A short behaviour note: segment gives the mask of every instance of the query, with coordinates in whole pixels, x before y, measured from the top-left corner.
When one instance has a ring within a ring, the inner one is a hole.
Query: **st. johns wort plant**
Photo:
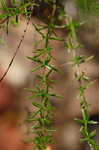
[[[80,49],[82,46],[79,41],[77,37],[77,30],[82,24],[82,22],[78,22],[73,20],[72,16],[69,16],[60,0],[24,0],[20,1],[14,0],[13,1],[1,0],[0,17],[0,28],[5,27],[7,35],[9,31],[9,25],[12,19],[15,19],[15,23],[18,23],[21,14],[27,19],[27,24],[21,39],[12,59],[8,66],[6,71],[1,78],[0,82],[3,80],[10,68],[19,49],[21,45],[28,27],[28,25],[31,21],[34,29],[39,33],[41,38],[38,45],[42,40],[44,44],[43,48],[36,48],[33,56],[27,56],[31,61],[37,65],[31,72],[41,71],[37,75],[37,77],[39,82],[34,89],[26,89],[32,93],[31,99],[35,98],[39,98],[39,101],[32,101],[32,105],[36,107],[36,111],[28,117],[28,121],[32,123],[33,132],[35,133],[35,137],[33,140],[38,150],[44,150],[49,144],[54,143],[53,136],[53,132],[55,132],[53,125],[53,118],[54,114],[53,112],[54,108],[51,102],[51,98],[54,97],[59,98],[63,98],[58,94],[52,92],[52,86],[54,82],[51,78],[52,73],[56,72],[60,73],[59,69],[55,66],[54,66],[52,62],[54,58],[52,53],[54,48],[51,44],[51,40],[56,40],[64,43],[64,50],[67,50],[71,57],[71,66],[74,70],[74,80],[77,80],[78,84],[78,97],[82,114],[82,119],[76,118],[75,119],[81,126],[80,132],[82,136],[81,141],[83,142],[87,142],[91,150],[96,149],[94,150],[99,150],[99,147],[95,141],[94,138],[96,134],[96,131],[91,131],[90,133],[89,126],[91,124],[98,124],[90,119],[89,110],[89,105],[86,98],[85,94],[86,90],[90,85],[92,81],[85,71],[81,69],[81,65],[86,62],[92,60],[93,56],[88,57],[79,54]],[[99,15],[99,4],[97,0],[93,1],[94,0],[76,0],[77,6],[77,10],[81,12],[78,14],[83,14],[84,17],[91,13],[95,15]],[[63,38],[59,37],[56,32],[57,29],[65,30],[69,32],[67,36]],[[38,24],[32,20],[33,16],[35,16],[44,23]],[[65,2],[65,0],[62,1]]]

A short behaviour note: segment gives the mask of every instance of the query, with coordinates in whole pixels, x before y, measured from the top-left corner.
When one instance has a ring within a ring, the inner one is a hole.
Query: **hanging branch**
[[[40,71],[40,74],[37,74],[37,77],[39,81],[36,86],[35,89],[26,89],[33,94],[30,97],[30,99],[36,98],[40,98],[40,99],[39,103],[38,101],[32,102],[32,105],[36,107],[36,109],[35,113],[31,114],[31,115],[28,120],[28,121],[32,123],[32,127],[33,131],[35,134],[33,141],[35,144],[38,150],[42,150],[46,149],[49,144],[54,143],[53,134],[53,133],[55,130],[53,126],[53,115],[54,117],[53,109],[54,109],[52,104],[51,102],[51,98],[53,97],[59,98],[63,98],[62,96],[58,95],[55,93],[51,92],[51,88],[50,84],[53,82],[50,77],[53,72],[58,72],[58,70],[53,64],[52,66],[53,55],[52,57],[53,46],[52,48],[50,42],[52,39],[52,35],[53,35],[56,28],[55,21],[54,23],[55,19],[56,8],[58,7],[56,2],[53,2],[52,8],[52,12],[50,16],[49,17],[49,23],[45,25],[36,25],[34,22],[33,25],[35,29],[39,34],[44,42],[44,47],[40,49],[40,48],[35,50],[34,54],[36,54],[32,57],[28,57],[31,61],[36,63],[38,65],[31,71]],[[60,37],[59,40],[58,37],[55,37],[55,40],[58,40],[60,41]],[[45,33],[44,31],[45,29]]]
[[[97,124],[97,122],[90,120],[89,109],[89,105],[86,98],[85,93],[87,89],[90,85],[92,83],[89,77],[87,76],[85,71],[81,70],[81,65],[86,62],[91,60],[93,57],[94,56],[87,57],[83,55],[79,55],[78,56],[77,51],[80,50],[81,45],[78,41],[76,33],[77,28],[76,30],[75,24],[70,16],[66,16],[66,19],[67,25],[69,29],[69,34],[65,44],[67,48],[69,53],[71,54],[72,58],[72,65],[75,70],[76,70],[74,75],[76,80],[78,81],[79,85],[78,90],[79,92],[78,97],[80,102],[80,106],[82,114],[82,119],[83,120],[75,118],[77,119],[74,119],[82,125],[80,131],[80,132],[83,137],[81,140],[83,142],[87,142],[91,150],[99,150],[99,146],[98,145],[94,139],[94,138],[96,135],[96,130],[95,130],[91,132],[89,129],[89,125]]]

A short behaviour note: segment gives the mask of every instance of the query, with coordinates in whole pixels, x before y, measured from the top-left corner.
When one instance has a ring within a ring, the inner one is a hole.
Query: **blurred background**
[[[30,113],[36,110],[31,105],[32,101],[28,99],[29,93],[23,88],[33,88],[37,84],[36,73],[32,73],[31,70],[36,66],[32,62],[27,59],[26,56],[32,56],[35,49],[35,44],[40,38],[39,34],[35,30],[32,25],[32,23],[30,23],[23,42],[19,51],[8,73],[2,82],[0,82],[0,150],[32,150],[34,146],[30,143],[28,143],[24,140],[34,135],[28,134],[30,125],[25,121]],[[56,108],[54,113],[55,127],[57,130],[54,136],[55,144],[50,146],[50,149],[55,150],[88,150],[89,148],[86,143],[81,143],[80,140],[81,135],[79,134],[80,125],[75,122],[73,118],[81,117],[80,104],[76,97],[77,93],[77,84],[75,80],[74,82],[73,75],[73,71],[67,63],[70,57],[65,49],[64,51],[64,46],[61,42],[53,41],[51,44],[54,46],[53,55],[56,59],[53,63],[59,68],[60,68],[63,74],[58,74],[56,73],[52,75],[52,79],[56,79],[57,81],[53,86],[54,92],[58,93],[65,97],[62,99],[55,99],[57,98],[51,100],[53,105]],[[94,60],[83,65],[82,66],[83,69],[86,70],[87,74],[95,81],[93,85],[86,91],[86,95],[88,99],[88,103],[91,104],[90,107],[91,111],[90,116],[94,121],[99,121],[99,49],[99,17],[89,15],[87,18],[86,24],[80,27],[77,34],[80,41],[84,46],[84,48],[81,48],[81,53],[87,56],[94,55]],[[18,25],[13,24],[13,26],[9,26],[9,31],[7,36],[5,29],[0,29],[0,77],[4,73],[7,67],[20,40],[26,26],[26,20],[21,15],[20,20]],[[74,20],[79,20],[77,13],[77,9],[75,5],[75,0],[64,0],[65,9],[68,14],[72,16]],[[96,139],[99,144],[99,125],[90,126],[90,130],[97,129],[97,134]],[[62,37],[66,37],[66,33],[60,30],[59,29],[58,34]],[[41,20],[37,20],[34,16],[33,21],[39,24]],[[43,42],[39,45],[43,47]]]

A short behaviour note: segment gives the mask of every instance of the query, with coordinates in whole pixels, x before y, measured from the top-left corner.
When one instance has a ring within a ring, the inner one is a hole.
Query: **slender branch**
[[[5,23],[8,19],[8,17],[5,18],[0,20],[0,24],[1,24]]]
[[[10,67],[11,67],[14,60],[21,46],[23,41],[28,27],[31,17],[30,16],[27,22],[26,27],[24,30],[24,32],[21,38],[21,40],[20,40],[18,45],[16,49],[10,62],[6,70],[0,79],[0,82],[4,79],[10,69]]]

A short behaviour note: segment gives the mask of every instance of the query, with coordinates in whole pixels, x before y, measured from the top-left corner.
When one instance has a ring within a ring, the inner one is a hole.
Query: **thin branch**
[[[16,49],[10,62],[6,70],[0,79],[0,82],[4,79],[8,72],[17,54],[21,46],[23,41],[28,27],[31,17],[30,16],[27,22],[26,27],[24,30],[24,32],[21,38],[21,40],[20,40],[18,45]]]
[[[1,19],[0,22],[0,24],[2,24],[8,20],[8,17],[4,18],[6,19]]]

